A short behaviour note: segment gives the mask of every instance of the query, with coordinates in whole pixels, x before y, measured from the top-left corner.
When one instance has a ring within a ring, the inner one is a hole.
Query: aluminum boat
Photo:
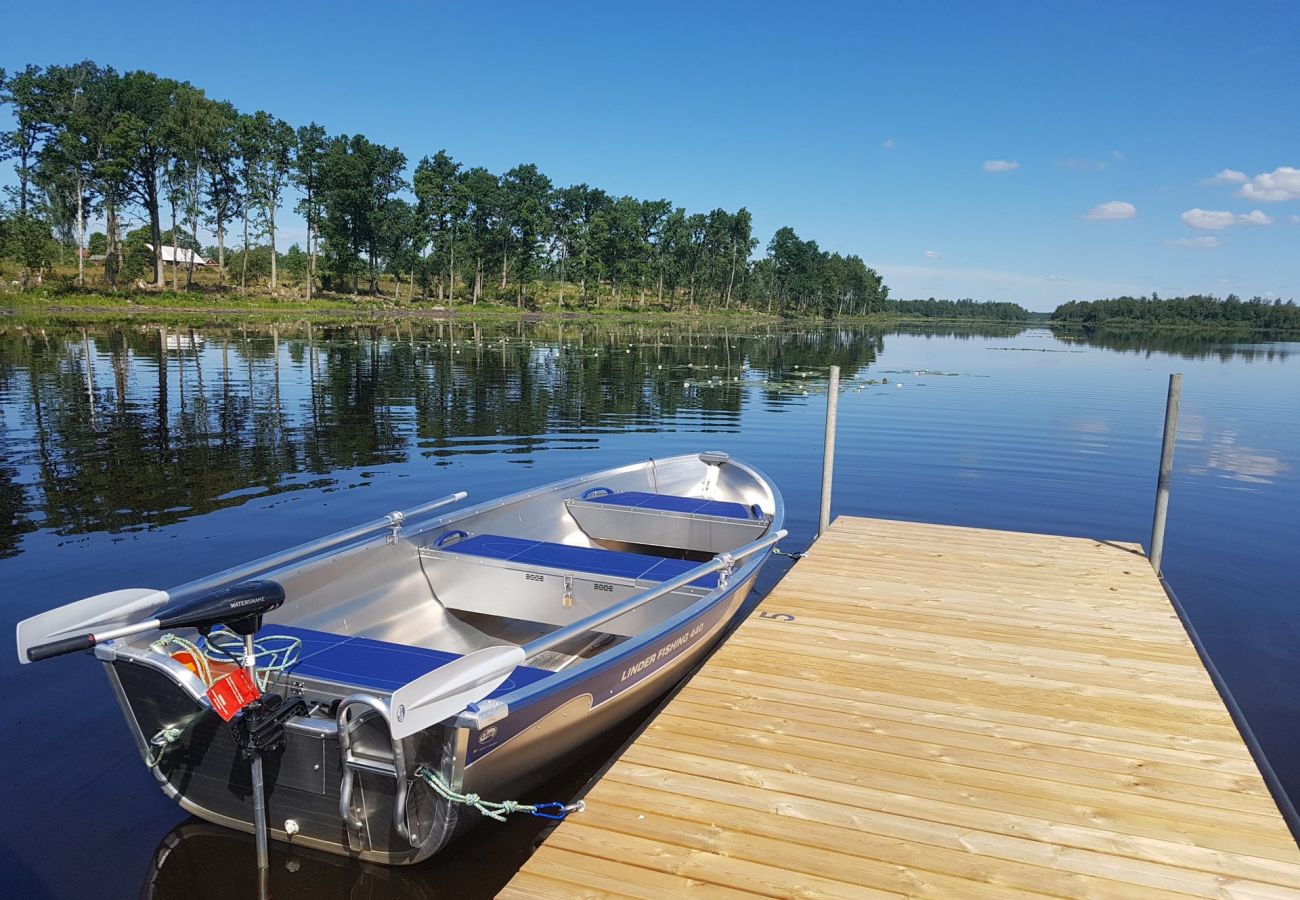
[[[458,493],[170,590],[129,589],[87,598],[18,623],[18,654],[23,662],[88,647],[102,663],[141,754],[163,791],[189,812],[214,823],[250,832],[260,815],[271,838],[380,863],[409,864],[426,859],[485,817],[464,796],[525,801],[529,790],[564,767],[579,748],[659,697],[714,645],[731,625],[782,530],[785,509],[778,489],[764,474],[722,452],[708,452],[636,463],[575,478],[448,513],[465,495]],[[254,674],[259,696],[230,703],[228,688],[240,672]]]

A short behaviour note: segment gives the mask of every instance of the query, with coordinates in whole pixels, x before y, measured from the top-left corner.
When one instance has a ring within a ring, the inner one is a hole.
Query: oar
[[[245,621],[259,622],[262,615],[280,606],[286,597],[283,588],[275,581],[263,580],[247,582],[214,591],[188,603],[179,604],[160,610],[156,616],[147,620],[62,639],[30,647],[26,651],[28,660],[34,662],[65,654],[88,649],[106,641],[151,631],[190,627],[206,628],[221,624],[238,626]],[[244,628],[232,628],[242,633]]]
[[[496,690],[525,659],[525,652],[520,646],[502,645],[478,650],[430,672],[397,689],[392,695],[390,710],[390,726],[393,739],[398,740],[422,730],[464,710],[470,704],[483,699]]]
[[[73,634],[102,631],[155,614],[170,601],[169,593],[161,590],[141,588],[130,588],[99,594],[43,612],[19,622],[16,628],[17,654],[21,664],[31,663],[26,654],[28,648]]]

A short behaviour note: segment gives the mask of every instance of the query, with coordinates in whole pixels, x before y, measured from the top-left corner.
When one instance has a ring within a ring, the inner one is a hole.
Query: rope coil
[[[266,690],[273,675],[289,669],[299,661],[302,644],[300,639],[286,635],[265,635],[254,642],[254,661],[257,677],[257,687],[262,691]],[[243,638],[223,626],[216,626],[205,639],[203,651],[208,660],[239,661],[241,667],[244,647]],[[267,661],[263,664],[257,661],[265,657]]]
[[[497,802],[484,800],[476,793],[458,793],[423,764],[415,770],[415,775],[423,781],[442,798],[453,803],[469,806],[479,811],[482,815],[500,822],[506,821],[506,816],[520,811],[539,817],[562,822],[571,812],[582,812],[586,809],[583,801],[568,805],[558,802],[527,804],[511,800]]]
[[[199,644],[171,633],[163,635],[151,645],[152,649],[165,654],[170,646],[186,652],[194,662],[195,674],[205,686],[211,686],[215,680],[210,662],[234,662],[242,666],[243,639],[222,626],[218,626]],[[302,644],[300,639],[286,635],[267,635],[254,642],[254,659],[257,671],[257,685],[260,691],[266,690],[273,675],[287,670],[299,661]]]

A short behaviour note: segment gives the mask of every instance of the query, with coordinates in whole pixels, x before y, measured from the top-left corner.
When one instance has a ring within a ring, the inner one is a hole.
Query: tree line
[[[316,122],[295,127],[265,110],[246,114],[189,83],[142,71],[121,72],[87,61],[0,73],[0,102],[11,108],[15,128],[0,135],[0,158],[12,158],[17,182],[0,214],[2,251],[23,266],[25,280],[51,266],[61,248],[74,248],[78,260],[77,285],[86,285],[86,250],[102,261],[102,280],[111,290],[141,275],[157,286],[194,287],[200,229],[212,237],[219,286],[261,280],[275,293],[285,267],[310,297],[313,290],[379,293],[382,276],[399,299],[420,297],[447,304],[493,300],[525,305],[600,305],[602,296],[618,306],[704,309],[748,307],[778,314],[865,315],[883,310],[889,287],[859,256],[827,252],[787,227],[778,229],[759,258],[749,210],[691,212],[668,201],[616,196],[586,184],[556,186],[535,164],[523,163],[501,174],[455,160],[443,150],[421,157],[410,171],[406,154],[357,134],[332,134]],[[279,247],[277,218],[289,204],[306,224],[306,247]],[[85,233],[90,220],[104,223],[92,242]]]
[[[953,320],[972,320],[1026,323],[1031,317],[1030,311],[1018,304],[1004,301],[977,301],[967,298],[952,301],[932,298],[921,300],[888,300],[884,310],[891,314],[913,318]]]
[[[1192,295],[1184,297],[1161,298],[1154,292],[1149,298],[1128,296],[1094,301],[1072,301],[1058,306],[1050,318],[1053,323],[1082,325],[1205,326],[1275,330],[1300,330],[1300,310],[1293,299],[1284,302],[1280,299],[1268,300],[1257,296],[1245,301],[1233,293],[1222,299],[1209,295]]]

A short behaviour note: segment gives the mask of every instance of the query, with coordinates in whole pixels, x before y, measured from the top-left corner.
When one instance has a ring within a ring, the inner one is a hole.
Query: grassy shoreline
[[[346,325],[453,322],[498,325],[521,322],[593,324],[606,323],[664,326],[680,324],[685,316],[694,324],[746,327],[756,326],[825,327],[830,323],[880,329],[900,328],[995,329],[1009,336],[1027,328],[1044,327],[1066,341],[1091,333],[1119,338],[1136,335],[1236,339],[1289,340],[1300,336],[1300,331],[1260,329],[1248,326],[1226,327],[1222,324],[1185,322],[1149,323],[1119,321],[1087,325],[1076,322],[1054,322],[1040,315],[1020,322],[988,318],[950,318],[913,316],[890,313],[834,318],[779,316],[752,309],[630,309],[618,306],[525,308],[488,301],[439,305],[435,301],[395,302],[392,297],[324,295],[314,297],[310,303],[298,298],[261,294],[155,291],[112,292],[47,289],[0,292],[0,326],[58,327],[127,322],[193,327],[228,325],[232,323]]]
[[[188,322],[238,319],[259,320],[307,319],[324,322],[358,322],[404,320],[427,321],[503,322],[526,321],[625,321],[645,323],[676,323],[685,315],[695,322],[744,324],[825,323],[823,318],[779,316],[748,308],[638,309],[610,306],[520,308],[516,305],[492,302],[439,304],[434,301],[398,302],[387,296],[315,296],[312,301],[261,294],[155,291],[120,292],[51,290],[0,293],[0,322],[30,323],[57,322],[103,322],[118,319],[161,318]],[[1030,322],[1007,322],[991,319],[945,319],[883,314],[843,317],[830,321],[877,326],[914,325],[964,325],[1024,327]]]
[[[1056,322],[1038,316],[1021,322],[987,318],[951,318],[912,316],[889,313],[834,318],[779,316],[748,308],[636,309],[614,306],[520,308],[513,303],[492,302],[439,304],[434,301],[396,301],[390,296],[317,295],[309,303],[299,297],[276,296],[265,293],[144,291],[119,292],[48,289],[0,292],[0,324],[37,325],[106,323],[115,321],[142,320],[194,326],[235,321],[266,322],[309,321],[321,324],[357,324],[402,321],[427,322],[450,321],[490,324],[518,322],[623,322],[645,324],[676,324],[686,315],[692,322],[722,325],[824,325],[830,322],[880,328],[903,327],[964,327],[1019,329],[1043,326],[1064,337],[1082,333],[1194,335],[1207,334],[1247,337],[1264,334],[1278,338],[1300,335],[1300,331],[1280,331],[1215,323],[1177,322],[1152,323],[1117,321],[1095,324]]]

